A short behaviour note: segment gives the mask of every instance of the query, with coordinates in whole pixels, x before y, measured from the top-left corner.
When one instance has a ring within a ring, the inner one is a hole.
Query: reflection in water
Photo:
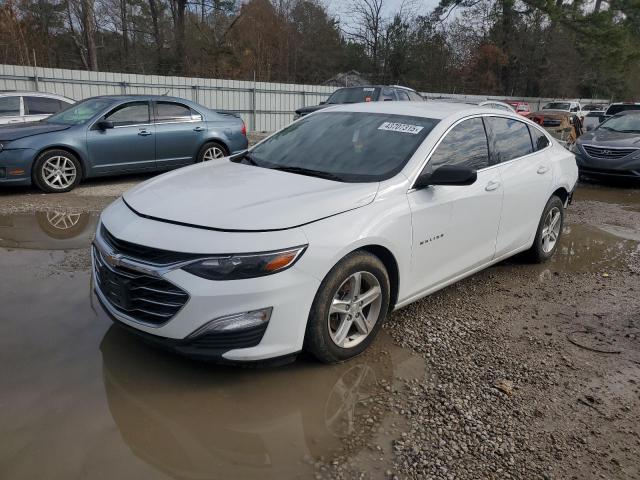
[[[60,209],[0,216],[0,247],[11,248],[46,250],[67,250],[88,248],[92,240],[98,219],[98,214],[85,212],[81,213]]]
[[[307,478],[313,471],[313,462],[341,451],[346,442],[352,444],[355,436],[367,443],[382,419],[379,415],[372,425],[373,407],[382,396],[389,395],[380,385],[392,383],[396,367],[409,357],[409,353],[393,346],[385,335],[374,344],[372,351],[350,362],[329,366],[299,359],[295,364],[277,369],[248,369],[215,367],[194,363],[150,348],[113,326],[102,340],[103,374],[109,408],[125,442],[135,455],[174,478]]]
[[[618,227],[608,226],[596,227],[580,224],[573,224],[564,227],[560,245],[550,263],[557,271],[574,272],[598,272],[613,268],[623,268],[630,263],[632,254],[640,252],[639,240],[637,233]]]

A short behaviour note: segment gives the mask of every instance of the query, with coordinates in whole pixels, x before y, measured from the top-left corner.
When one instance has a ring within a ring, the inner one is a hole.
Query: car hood
[[[304,115],[309,114],[322,109],[332,106],[328,104],[323,104],[325,105],[318,105],[312,106],[302,107],[296,110],[296,113],[300,115]]]
[[[636,133],[627,133],[610,131],[602,128],[598,128],[582,135],[579,139],[579,143],[582,143],[615,147],[621,147],[640,148],[640,134]]]
[[[204,163],[173,171],[150,180],[125,193],[123,198],[130,208],[140,215],[156,219],[203,228],[230,231],[260,231],[281,230],[296,227],[366,205],[374,200],[379,183],[345,183],[236,163],[224,160]]]
[[[53,124],[45,122],[25,122],[27,123],[13,124],[0,127],[0,140],[7,141],[15,140],[31,136],[65,130],[71,127],[67,125]]]

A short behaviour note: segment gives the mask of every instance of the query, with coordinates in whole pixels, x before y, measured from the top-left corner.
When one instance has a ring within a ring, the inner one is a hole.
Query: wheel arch
[[[79,153],[78,149],[71,147],[67,145],[57,145],[48,145],[40,149],[33,158],[34,158],[34,166],[36,160],[44,153],[53,150],[60,150],[65,151],[73,155],[77,158],[80,163],[82,171],[81,174],[81,179],[87,178],[87,168],[86,161],[83,156]],[[32,168],[32,177],[35,173]]]
[[[383,263],[389,276],[390,284],[390,296],[389,311],[393,311],[397,302],[399,290],[399,268],[397,260],[391,251],[387,248],[378,244],[367,244],[356,249],[353,251],[365,251],[374,255]]]
[[[555,196],[559,197],[565,207],[567,207],[569,198],[569,193],[565,187],[559,187],[553,192],[551,196]]]

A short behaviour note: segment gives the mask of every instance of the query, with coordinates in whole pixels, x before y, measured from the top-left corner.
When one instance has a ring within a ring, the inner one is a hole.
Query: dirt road
[[[43,195],[32,189],[0,191],[0,359],[5,367],[0,372],[0,478],[310,478],[501,478],[640,478],[640,188],[581,184],[568,214],[559,251],[551,262],[538,267],[513,258],[393,314],[371,352],[352,362],[327,368],[303,356],[296,364],[274,370],[231,369],[198,365],[148,348],[111,325],[91,296],[88,249],[100,210],[123,192],[148,176],[91,181],[67,195]]]

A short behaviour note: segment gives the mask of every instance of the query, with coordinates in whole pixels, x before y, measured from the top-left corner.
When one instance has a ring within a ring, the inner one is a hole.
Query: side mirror
[[[325,105],[326,103],[326,101],[322,101],[318,104],[321,105]]]
[[[97,121],[96,127],[101,130],[113,129],[114,128],[114,124],[112,121],[102,120],[98,122]]]
[[[474,184],[477,179],[477,170],[468,167],[449,165],[444,165],[430,172],[423,172],[417,179],[413,188],[422,188],[433,185],[440,185],[461,186]]]

